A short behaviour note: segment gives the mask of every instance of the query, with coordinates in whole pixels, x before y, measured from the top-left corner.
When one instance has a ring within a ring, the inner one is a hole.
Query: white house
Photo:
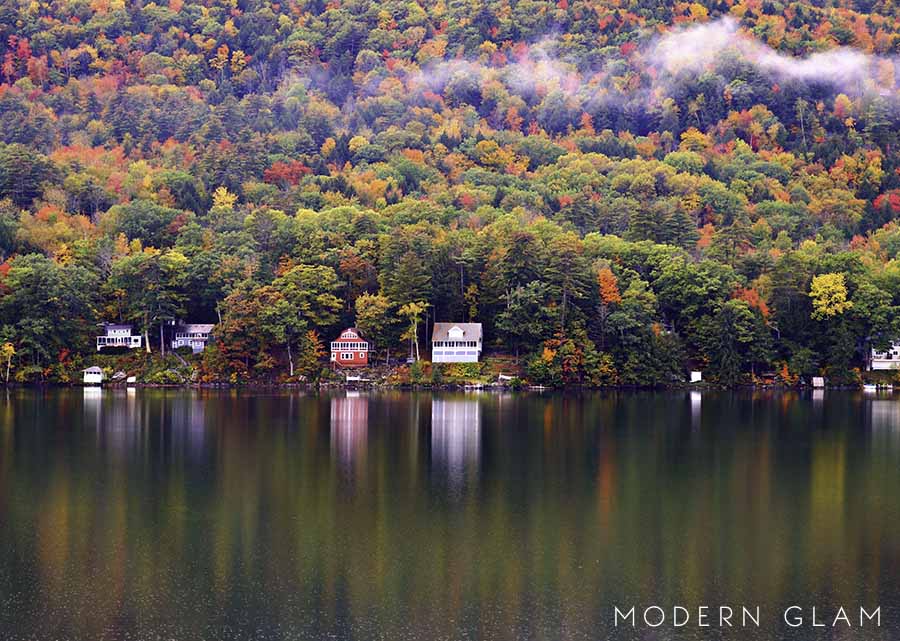
[[[140,334],[136,335],[132,335],[132,325],[104,324],[104,334],[96,337],[96,345],[97,351],[101,351],[105,347],[120,347],[132,349],[138,349],[142,347],[142,337]]]
[[[482,351],[482,323],[434,323],[432,337],[432,363],[455,363],[478,362]]]
[[[209,342],[214,324],[183,324],[175,327],[174,338],[171,343],[172,349],[177,349],[183,347],[190,347],[195,354],[203,351]]]
[[[98,385],[102,384],[103,378],[103,372],[101,368],[97,366],[93,366],[83,370],[83,383],[86,385]]]
[[[900,369],[900,342],[894,342],[887,350],[879,351],[872,349],[870,353],[870,361],[869,370],[885,370]]]

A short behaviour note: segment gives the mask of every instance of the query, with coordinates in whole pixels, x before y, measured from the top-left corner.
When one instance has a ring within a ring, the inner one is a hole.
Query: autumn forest
[[[639,0],[283,0],[6,0],[0,7],[0,371],[9,382],[68,382],[93,361],[98,323],[129,323],[150,339],[152,352],[127,358],[159,359],[155,337],[168,318],[215,324],[215,343],[190,361],[197,381],[312,381],[327,367],[326,346],[343,327],[357,326],[376,348],[376,360],[406,356],[411,335],[426,349],[431,321],[483,322],[485,352],[515,359],[527,381],[550,386],[663,385],[683,380],[689,368],[722,385],[753,383],[765,375],[789,386],[822,374],[837,383],[858,383],[870,351],[900,339],[900,92],[900,5],[889,0],[707,0],[692,3]]]

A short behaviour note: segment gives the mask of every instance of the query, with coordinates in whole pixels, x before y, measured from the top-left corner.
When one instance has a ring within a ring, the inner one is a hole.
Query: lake
[[[73,389],[0,391],[0,638],[13,640],[442,639],[891,639],[900,635],[900,396],[839,392],[517,394],[337,393]],[[860,611],[878,608],[882,625],[860,625]],[[758,608],[759,626],[741,624],[742,608]],[[803,625],[785,624],[783,612],[794,605]],[[830,627],[841,605],[853,624]],[[720,622],[723,605],[735,609],[731,629]],[[674,607],[688,612],[689,624],[674,626]],[[635,606],[635,624],[614,616]],[[712,626],[697,627],[704,605]],[[812,627],[811,607],[826,628]]]

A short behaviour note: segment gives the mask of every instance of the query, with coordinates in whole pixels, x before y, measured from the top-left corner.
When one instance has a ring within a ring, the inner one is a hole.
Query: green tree
[[[258,324],[259,329],[271,344],[284,345],[288,357],[289,365],[289,374],[292,378],[295,373],[294,346],[305,340],[308,329],[307,323],[299,310],[286,299],[282,293],[272,286],[264,286],[254,291],[254,295],[259,301]]]
[[[408,323],[408,327],[401,337],[404,340],[409,340],[410,346],[410,359],[415,353],[415,362],[420,360],[418,337],[418,326],[428,306],[425,302],[419,301],[405,304],[399,308],[398,313],[400,317],[406,319]]]
[[[336,294],[342,286],[334,269],[328,266],[302,264],[291,268],[273,281],[273,285],[294,308],[302,319],[312,328],[323,330],[330,328],[338,321],[343,302]]]
[[[706,318],[703,345],[703,349],[710,367],[710,373],[717,380],[725,384],[732,385],[739,381],[747,365],[767,360],[769,356],[770,336],[757,310],[753,309],[745,300],[732,299],[722,304],[715,316]]]
[[[556,326],[556,314],[548,302],[550,298],[550,286],[540,281],[531,281],[525,285],[514,288],[508,294],[506,307],[498,315],[496,319],[497,330],[504,345],[513,347],[517,358],[521,350],[541,343],[552,335]]]
[[[7,145],[0,143],[0,199],[8,198],[19,207],[25,207],[31,205],[33,200],[43,192],[44,184],[56,179],[57,173],[49,159],[20,144]]]
[[[126,205],[117,205],[111,208],[106,215],[107,224],[111,224],[113,232],[121,232],[129,239],[137,239],[145,246],[160,248],[171,246],[175,240],[175,235],[171,232],[170,227],[181,212],[176,209],[159,205],[149,200],[136,200]]]
[[[382,348],[388,350],[396,336],[395,321],[391,313],[393,306],[388,298],[381,294],[362,293],[355,301],[355,325],[366,338],[375,345],[376,349]]]
[[[28,254],[14,258],[8,265],[9,269],[2,281],[2,292],[0,296],[0,318],[4,327],[4,332],[18,348],[18,352],[30,365],[39,369],[63,350],[77,350],[86,348],[96,316],[98,282],[95,273],[77,264],[62,266],[41,254]]]
[[[145,349],[150,354],[150,330],[183,315],[186,296],[184,289],[189,261],[180,251],[148,248],[141,251],[124,256],[112,264],[107,286],[107,292],[112,301],[112,307],[118,317],[138,325],[144,335]],[[159,347],[165,352],[164,339]]]

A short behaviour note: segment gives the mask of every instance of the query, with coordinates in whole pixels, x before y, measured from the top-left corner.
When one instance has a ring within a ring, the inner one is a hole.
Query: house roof
[[[467,340],[482,340],[482,323],[460,323],[438,322],[433,325],[432,341],[438,341],[449,340],[449,332],[452,328],[457,327],[463,331],[463,337]]]
[[[210,333],[215,325],[213,324],[184,323],[186,324],[179,324],[176,328],[176,332],[195,333]]]
[[[102,374],[102,369],[98,366],[92,366],[90,367],[83,370],[82,369],[83,373],[90,374]]]
[[[103,324],[104,330],[132,330],[132,325],[130,324]]]
[[[355,333],[357,337],[361,340],[364,340],[362,334],[357,328],[353,327],[347,327],[340,332],[339,337],[345,333],[347,332],[351,332]]]

